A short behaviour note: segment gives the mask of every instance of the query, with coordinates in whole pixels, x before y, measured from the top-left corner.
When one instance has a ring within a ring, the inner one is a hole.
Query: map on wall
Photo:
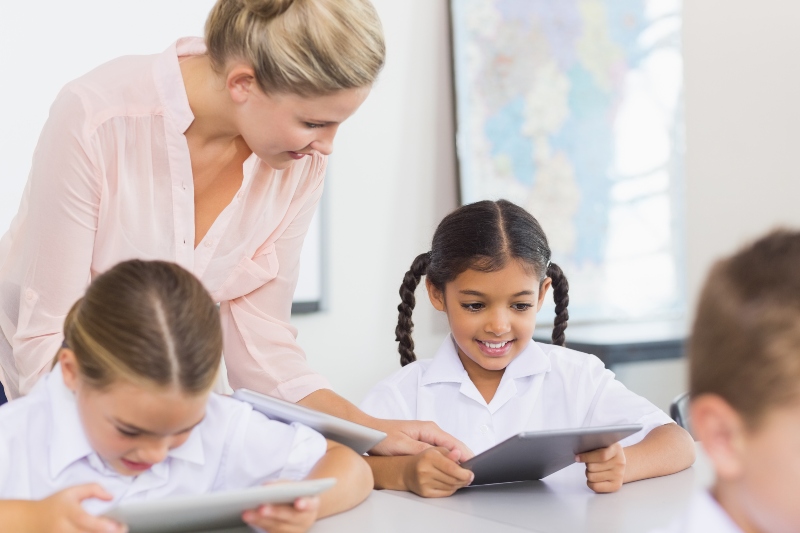
[[[540,221],[549,239],[554,261],[562,267],[570,283],[570,316],[580,321],[648,319],[680,316],[684,309],[683,157],[683,97],[680,0],[451,0],[458,157],[462,203],[504,198],[524,207]]]

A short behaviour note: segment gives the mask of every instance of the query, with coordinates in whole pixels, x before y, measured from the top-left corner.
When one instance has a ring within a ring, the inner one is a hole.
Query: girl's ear
[[[537,313],[542,307],[548,292],[552,285],[552,278],[546,277],[540,284],[540,288],[538,298],[537,309]]]
[[[435,309],[442,312],[446,311],[443,293],[433,285],[427,276],[425,281],[426,287],[431,303]]]
[[[714,466],[718,479],[728,481],[736,480],[741,477],[744,467],[744,461],[747,451],[747,429],[743,418],[720,396],[713,394],[703,394],[692,400],[690,407],[690,418],[693,432],[696,439],[702,442],[704,448]]]
[[[79,374],[78,362],[74,353],[70,348],[61,348],[58,353],[57,357],[58,361],[61,365],[61,370],[63,379],[65,386],[73,392],[76,392],[78,386]]]

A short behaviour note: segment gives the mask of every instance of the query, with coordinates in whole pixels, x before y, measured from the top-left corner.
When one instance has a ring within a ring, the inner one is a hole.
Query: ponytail
[[[398,306],[398,323],[395,331],[396,339],[399,343],[398,350],[400,354],[401,367],[410,363],[416,361],[412,336],[413,327],[412,314],[416,302],[415,297],[415,291],[420,281],[422,276],[426,274],[430,263],[430,253],[423,253],[416,257],[412,264],[410,269],[405,275],[399,291],[401,302]]]
[[[567,308],[569,303],[569,294],[568,296],[569,285],[566,277],[560,267],[556,264],[551,262],[548,266],[546,273],[552,280],[553,295],[555,303],[555,314],[554,325],[551,336],[552,344],[560,346],[565,346],[565,332],[569,316]]]

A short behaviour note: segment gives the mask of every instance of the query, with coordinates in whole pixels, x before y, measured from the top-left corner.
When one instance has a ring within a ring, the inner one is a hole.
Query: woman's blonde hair
[[[208,17],[205,29],[205,40],[212,63],[217,71],[222,72],[227,62],[232,59],[244,60],[253,67],[258,84],[266,93],[289,93],[305,96],[329,94],[344,89],[367,87],[373,84],[385,61],[385,47],[381,23],[374,8],[368,0],[218,0]]]
[[[207,392],[213,386],[220,364],[222,348],[222,332],[217,307],[199,281],[191,274],[179,266],[169,262],[131,260],[119,264],[93,281],[82,298],[74,304],[65,321],[64,329],[65,345],[75,353],[81,376],[90,387],[102,390],[118,380],[126,380],[141,386],[174,387],[191,394]]]

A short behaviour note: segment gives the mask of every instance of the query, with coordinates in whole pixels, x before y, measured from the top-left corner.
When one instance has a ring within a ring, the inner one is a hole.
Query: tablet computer
[[[643,425],[621,425],[616,426],[581,428],[561,430],[532,432],[523,432],[508,439],[464,462],[461,466],[472,471],[476,475],[470,486],[541,479],[574,463],[577,454],[607,447],[641,430]]]
[[[299,422],[317,431],[327,438],[345,445],[351,448],[359,454],[363,454],[380,442],[386,437],[386,433],[370,428],[296,404],[271,397],[246,389],[239,389],[234,392],[233,397],[251,404],[258,411],[273,419],[286,423]]]
[[[333,478],[320,479],[286,483],[279,483],[239,490],[170,498],[160,500],[136,502],[119,505],[103,515],[127,525],[130,533],[174,533],[191,532],[244,525],[241,516],[244,511],[256,508],[263,504],[284,504],[292,502],[299,497],[317,495],[334,486],[337,481]]]

